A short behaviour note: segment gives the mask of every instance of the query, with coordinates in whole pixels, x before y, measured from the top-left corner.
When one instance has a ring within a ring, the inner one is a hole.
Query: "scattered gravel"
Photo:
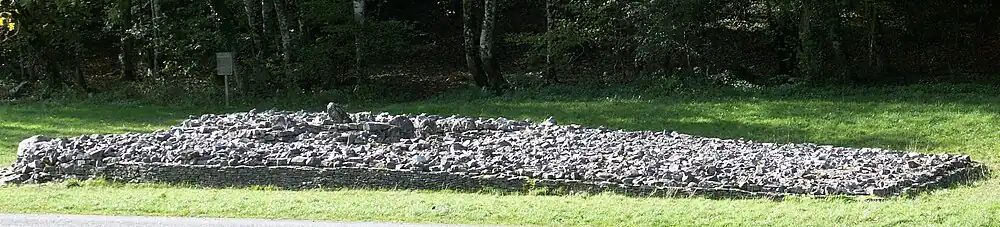
[[[937,183],[960,170],[981,166],[965,155],[927,154],[870,148],[851,148],[805,144],[780,144],[701,137],[669,131],[628,131],[559,124],[552,117],[540,123],[499,118],[477,118],[429,115],[394,115],[387,113],[347,113],[331,102],[326,112],[255,111],[218,115],[193,116],[180,124],[164,131],[107,135],[85,135],[73,138],[30,137],[20,143],[17,162],[3,172],[0,182],[17,183],[33,183],[70,178],[90,178],[103,166],[119,162],[174,163],[193,165],[355,167],[427,172],[447,172],[471,176],[514,177],[591,182],[607,182],[636,187],[722,188],[774,194],[849,195],[890,195],[907,188]]]

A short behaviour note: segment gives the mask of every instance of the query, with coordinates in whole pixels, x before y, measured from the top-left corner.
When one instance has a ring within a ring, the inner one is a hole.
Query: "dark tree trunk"
[[[73,80],[77,88],[81,91],[88,93],[92,92],[88,85],[84,75],[84,70],[83,70],[86,65],[79,60],[75,60],[75,63],[73,69]],[[80,59],[78,54],[76,59]]]
[[[362,38],[364,37],[366,24],[365,19],[366,19],[364,13],[366,8],[364,0],[353,0],[353,5],[355,21],[357,22],[357,31],[355,35],[354,45],[355,47],[355,60],[354,65],[356,78],[359,79],[365,78],[364,71],[363,62],[363,47]]]
[[[264,56],[263,44],[262,44],[259,32],[262,27],[259,23],[257,16],[260,13],[253,7],[257,4],[252,0],[243,0],[244,8],[248,26],[250,28],[251,50],[250,65],[247,72],[252,72],[254,80],[250,85],[244,85],[255,89],[254,94],[263,95],[255,92],[261,92],[266,90],[264,86],[266,83],[270,81],[270,73],[268,69],[260,67],[264,64],[263,54]]]
[[[801,50],[799,55],[800,61],[799,68],[805,77],[814,83],[836,83],[843,82],[848,74],[845,54],[841,46],[839,30],[842,26],[838,10],[840,7],[838,2],[815,0],[805,0],[802,5],[802,15],[800,27],[800,34]]]
[[[277,7],[280,5],[279,0],[259,0],[261,8],[260,21],[260,34],[259,36],[261,40],[260,55],[260,61],[264,64],[259,67],[266,69],[264,71],[270,72],[270,70],[275,68],[273,59],[276,57],[281,57],[283,53],[281,50],[281,30],[277,25],[278,21],[275,19],[280,19]]]
[[[850,67],[847,65],[846,54],[843,48],[842,41],[838,27],[840,26],[839,21],[837,21],[828,31],[829,40],[830,40],[831,51],[833,55],[833,63],[832,67],[834,70],[835,75],[830,82],[839,84],[847,82],[848,78],[850,75]]]
[[[270,50],[276,46],[274,43],[273,38],[276,34],[273,30],[275,29],[274,22],[272,15],[276,14],[275,13],[276,4],[278,0],[273,1],[271,0],[261,0],[261,21],[262,33],[261,40],[264,50]]]
[[[286,0],[274,0],[275,5],[274,9],[278,18],[278,28],[280,32],[281,40],[282,66],[284,77],[290,81],[292,87],[298,87],[296,76],[293,73],[291,64],[293,63],[294,40],[291,29],[294,27],[293,23],[294,19],[292,18],[295,13],[289,12],[290,7]]]
[[[152,32],[152,52],[151,61],[150,78],[159,78],[161,72],[160,65],[162,58],[162,54],[160,50],[160,41],[159,32],[160,14],[161,16],[160,8],[160,4],[159,0],[152,0],[151,8],[153,29]]]
[[[302,16],[296,16],[297,32],[295,33],[297,42],[299,47],[303,47],[311,45],[311,39],[309,30]],[[290,5],[289,7],[292,11],[297,13],[296,15],[302,14],[304,12],[300,6],[299,2],[295,0],[288,0]]]
[[[497,9],[498,5],[497,0],[485,0],[484,5],[483,24],[480,41],[480,53],[482,60],[483,71],[488,79],[489,82],[488,87],[495,92],[501,92],[507,84],[502,76],[501,71],[496,54],[496,38],[497,36],[495,27],[497,14],[500,12]]]
[[[243,0],[244,6],[245,14],[247,18],[247,24],[250,29],[249,35],[252,43],[252,51],[254,55],[258,55],[262,49],[261,39],[258,32],[262,27],[258,22],[255,11],[257,11],[252,7],[256,4],[251,0]]]
[[[793,75],[796,70],[796,51],[795,44],[799,41],[796,37],[795,24],[794,18],[791,14],[790,4],[786,1],[777,2],[778,12],[773,14],[771,21],[774,34],[773,41],[775,45],[775,50],[779,59],[777,70],[777,74],[782,75]]]
[[[121,66],[122,80],[127,81],[136,81],[137,79],[133,53],[132,40],[131,36],[127,34],[128,29],[130,29],[132,25],[131,0],[119,0],[117,5],[120,16],[120,21],[122,26],[120,32],[120,39],[121,43],[120,48],[120,54],[119,58]]]
[[[819,0],[804,0],[801,12],[801,16],[799,26],[799,39],[801,43],[799,53],[799,64],[800,76],[807,78],[809,80],[815,80],[821,77],[822,72],[819,63],[821,62],[822,54],[821,48],[822,42],[815,33],[819,33],[815,25],[814,16],[817,7],[815,5]]]
[[[299,9],[297,0],[284,0],[286,5],[287,12],[289,17],[289,27],[295,31],[291,31],[291,42],[295,48],[301,47],[301,42],[303,30],[301,29],[304,27],[302,17],[299,15],[303,12]]]
[[[50,56],[45,62],[45,69],[47,73],[48,85],[48,93],[52,93],[61,90],[63,87],[63,81],[58,64],[55,60],[57,59]]]
[[[828,78],[828,83],[839,84],[848,83],[851,75],[852,67],[847,64],[847,54],[843,45],[843,34],[844,24],[839,9],[846,8],[844,1],[823,1],[822,17],[818,19],[824,21],[822,25],[827,33],[827,42],[829,46],[829,56],[832,60],[827,67],[834,75]]]
[[[552,5],[551,0],[545,0],[546,24],[545,42],[546,42],[545,68],[543,74],[544,78],[547,82],[554,83],[558,81],[555,75],[551,60],[552,54],[552,47],[553,43],[552,38],[553,23],[554,18],[552,12]]]
[[[882,28],[879,13],[874,8],[873,3],[869,3],[866,6],[868,21],[868,42],[867,67],[867,76],[873,80],[877,80],[885,76],[886,70],[884,65],[885,61],[885,55],[883,47],[884,45],[879,41],[881,40],[880,35],[882,32]]]
[[[477,26],[479,17],[476,16],[479,12],[476,2],[479,0],[463,0],[463,5],[462,9],[463,13],[463,34],[465,50],[466,61],[468,69],[476,86],[483,87],[489,86],[488,80],[482,68],[482,62],[481,62],[478,38],[479,34],[479,26]]]

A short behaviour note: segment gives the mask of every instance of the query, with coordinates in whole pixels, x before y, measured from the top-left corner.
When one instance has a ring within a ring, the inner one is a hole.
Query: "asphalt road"
[[[66,226],[81,227],[191,227],[199,226],[226,227],[315,227],[321,226],[326,227],[404,227],[461,227],[466,225],[409,224],[397,223],[353,222],[331,222],[288,220],[244,219],[218,218],[194,218],[160,217],[116,216],[76,215],[46,214],[0,214],[0,227],[62,227]]]

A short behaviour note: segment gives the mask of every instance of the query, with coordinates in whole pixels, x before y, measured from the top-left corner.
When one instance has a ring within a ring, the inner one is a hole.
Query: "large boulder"
[[[21,141],[18,146],[17,153],[17,162],[21,162],[23,158],[27,157],[33,154],[35,152],[31,152],[37,148],[37,143],[52,140],[44,135],[37,135],[30,137]]]
[[[400,115],[395,117],[391,120],[390,120],[389,124],[399,129],[402,137],[407,138],[413,138],[415,135],[415,127],[413,121],[409,118],[405,116]]]
[[[438,126],[436,125],[436,121],[426,117],[418,116],[415,121],[411,122],[414,124],[414,137],[425,137],[432,134],[436,133],[438,130]]]
[[[331,102],[327,104],[327,113],[332,121],[335,123],[351,123],[352,120],[349,114],[338,104]]]
[[[545,126],[552,126],[557,125],[557,121],[556,120],[553,116],[549,116],[544,122],[540,123],[540,125]]]

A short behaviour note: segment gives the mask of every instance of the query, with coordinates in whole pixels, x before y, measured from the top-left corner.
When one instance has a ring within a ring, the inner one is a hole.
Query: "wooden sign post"
[[[233,65],[234,59],[233,52],[216,52],[217,62],[217,75],[224,75],[225,97],[226,106],[229,107],[230,103],[229,90],[229,77],[235,74],[234,63]]]

